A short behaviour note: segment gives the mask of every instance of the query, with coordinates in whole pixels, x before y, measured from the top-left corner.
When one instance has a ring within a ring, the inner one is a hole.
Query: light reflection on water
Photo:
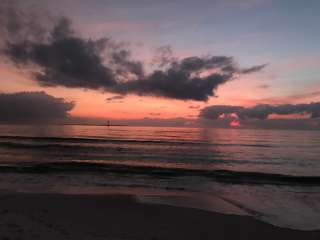
[[[268,130],[222,129],[175,128],[147,127],[116,127],[94,126],[72,126],[0,126],[0,136],[19,136],[46,137],[50,139],[0,139],[0,144],[7,141],[28,144],[28,148],[6,148],[0,145],[0,154],[11,155],[10,161],[17,159],[22,162],[24,157],[28,161],[47,161],[66,160],[137,161],[138,163],[191,164],[213,169],[227,169],[232,170],[269,172],[293,175],[320,175],[319,169],[320,165],[318,158],[320,154],[320,131],[290,131]],[[66,138],[107,140],[104,142],[58,141],[61,137]],[[39,148],[39,146],[47,144],[48,148]],[[53,142],[52,137],[58,138]],[[36,148],[31,148],[34,143]]]
[[[320,176],[320,132],[316,131],[221,129],[142,127],[68,126],[9,126],[1,125],[0,130],[0,164],[12,164],[58,162],[101,163],[118,163],[127,165],[188,169],[221,169],[239,172],[272,173],[305,176]],[[31,173],[1,173],[0,178],[0,188],[20,191],[59,192],[72,192],[81,189],[85,192],[95,192],[113,191],[133,193],[150,196],[142,199],[149,201],[180,205],[184,202],[189,206],[228,213],[247,214],[267,222],[281,226],[302,229],[320,229],[320,186],[308,186],[269,184],[246,184],[234,182],[230,183],[216,182],[203,176],[163,176],[148,174],[127,172],[126,174],[109,172],[102,173],[65,171],[47,174]],[[160,194],[160,198],[153,196]],[[170,198],[164,197],[171,194]],[[180,199],[190,199],[185,201]]]

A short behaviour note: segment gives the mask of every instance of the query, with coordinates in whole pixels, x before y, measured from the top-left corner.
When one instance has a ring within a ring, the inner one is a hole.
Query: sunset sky
[[[43,91],[52,96],[74,102],[75,106],[69,114],[74,117],[115,119],[172,118],[196,119],[201,109],[215,105],[229,105],[250,108],[258,104],[307,104],[320,101],[320,39],[319,14],[320,4],[318,0],[301,1],[297,0],[205,0],[193,1],[165,0],[161,1],[143,0],[119,0],[115,1],[107,0],[41,0],[11,1],[1,0],[0,20],[7,21],[6,8],[9,2],[16,2],[10,7],[24,11],[24,17],[37,16],[40,22],[50,22],[61,17],[68,18],[77,37],[85,40],[107,38],[118,44],[129,53],[133,63],[140,61],[144,68],[144,77],[148,80],[157,68],[155,61],[163,49],[167,55],[178,62],[186,58],[197,56],[207,62],[213,56],[233,57],[232,66],[239,67],[229,79],[213,88],[215,97],[207,93],[208,100],[191,97],[173,97],[165,92],[158,93],[152,86],[150,91],[146,93],[143,86],[134,86],[130,91],[128,86],[117,88],[113,90],[103,87],[68,86],[64,83],[47,85],[41,84],[34,76],[34,68],[44,67],[32,58],[33,64],[14,65],[13,54],[2,54],[0,62],[0,93],[7,93]],[[200,78],[222,69],[201,68]],[[298,111],[288,115],[294,118],[302,118]],[[254,67],[262,67],[247,74],[243,72]],[[267,118],[282,117],[272,113]],[[8,41],[3,36],[2,42]]]

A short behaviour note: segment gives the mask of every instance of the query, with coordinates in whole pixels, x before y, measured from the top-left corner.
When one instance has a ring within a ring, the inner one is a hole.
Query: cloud
[[[0,95],[0,113],[1,111],[0,120],[1,123],[21,123],[26,122],[31,123],[46,122],[50,122],[56,120],[62,120],[68,118],[68,112],[74,108],[74,102],[68,102],[61,98],[56,98],[47,94],[44,92],[19,92],[17,93],[12,93],[8,94],[2,93]]]
[[[110,68],[104,66],[102,57],[100,52],[108,42],[108,39],[92,40],[85,40],[74,35],[74,31],[71,26],[71,22],[64,18],[59,20],[50,33],[46,42],[28,41],[23,40],[16,42],[8,42],[4,52],[10,59],[20,67],[24,67],[32,64],[40,67],[40,71],[34,71],[32,76],[43,86],[57,86],[89,88],[92,89],[107,88],[115,84],[114,74]]]
[[[278,97],[274,97],[258,99],[245,99],[246,105],[255,105],[261,103],[273,105],[279,105],[285,103],[290,103],[292,104],[304,102],[315,102],[319,101],[320,93],[320,91],[303,92],[303,90],[301,93],[284,96]],[[314,87],[315,89],[318,87]]]
[[[124,82],[113,87],[113,91],[122,94],[133,93],[142,96],[154,96],[185,100],[207,101],[210,96],[215,96],[215,90],[221,85],[233,79],[240,74],[252,73],[255,71],[260,71],[262,67],[255,68],[256,70],[239,69],[232,57],[222,56],[208,56],[204,57],[189,57],[171,62],[171,61],[167,64],[167,68],[155,71],[145,77],[134,80]],[[161,67],[165,64],[161,63]]]
[[[243,74],[248,74],[258,72],[262,70],[266,67],[267,67],[268,64],[261,64],[263,65],[259,65],[244,69],[241,71]]]
[[[152,61],[152,64],[160,67],[164,67],[171,63],[172,63],[178,60],[178,59],[174,57],[172,48],[168,45],[164,46],[162,46],[156,49],[154,57]]]
[[[213,105],[215,106],[209,106],[204,108],[200,110],[200,115],[198,115],[202,118],[209,119],[217,119],[223,114],[229,114],[238,112],[243,108],[239,106],[218,105]]]
[[[1,30],[4,34],[5,43],[1,53],[19,67],[31,69],[33,78],[42,86],[62,86],[70,88],[79,88],[100,90],[124,95],[129,94],[135,94],[141,96],[152,96],[183,100],[207,101],[209,97],[215,96],[215,92],[219,86],[238,77],[243,74],[249,74],[260,71],[267,65],[259,65],[244,69],[239,68],[233,58],[228,56],[194,56],[181,59],[174,57],[170,47],[159,48],[158,63],[153,71],[146,73],[144,64],[140,61],[133,58],[131,52],[122,45],[108,38],[94,40],[81,37],[74,29],[71,22],[68,18],[60,18],[52,24],[48,24],[40,19],[31,19],[29,13],[18,5],[12,4],[8,1],[0,2],[0,18],[5,19],[4,24],[0,26]],[[7,14],[9,8],[11,14]]]
[[[299,100],[303,100],[316,97],[320,97],[320,91],[312,91],[314,92],[309,92],[298,94],[293,95],[285,97],[289,100],[295,100],[295,101]]]
[[[122,95],[116,95],[111,97],[110,97],[105,100],[108,102],[114,102],[112,103],[117,102],[118,103],[119,102],[123,102],[120,100],[122,100],[126,97]]]
[[[284,115],[295,114],[310,114],[310,118],[320,118],[320,102],[315,103],[303,104],[286,104],[276,105],[262,104],[247,108],[239,106],[229,106],[225,105],[219,106],[211,106],[201,109],[199,117],[207,119],[217,119],[223,114],[230,117],[230,114],[234,114],[241,119],[255,119],[264,120],[268,118],[272,114]]]
[[[160,116],[162,114],[160,113],[154,113],[152,112],[148,114],[151,116]]]
[[[188,107],[190,108],[188,109],[199,109],[201,107],[198,105],[194,105],[196,106],[192,105]]]
[[[269,89],[271,86],[267,84],[262,84],[258,86],[260,89]]]
[[[113,52],[111,58],[112,58],[112,62],[116,67],[117,69],[116,73],[123,76],[127,79],[129,76],[131,74],[137,77],[143,77],[144,75],[144,68],[143,64],[139,61],[130,59],[131,53],[129,50],[125,49],[120,49],[119,51],[115,51]]]

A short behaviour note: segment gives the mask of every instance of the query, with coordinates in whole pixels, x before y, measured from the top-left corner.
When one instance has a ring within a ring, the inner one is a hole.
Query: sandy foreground
[[[130,239],[137,240],[161,240],[172,239],[177,240],[182,239],[186,240],[191,239],[258,239],[262,240],[267,239],[283,239],[298,240],[320,239],[320,231],[299,231],[279,228],[256,220],[250,217],[245,216],[227,215],[188,208],[143,203],[136,201],[134,197],[115,195],[75,195],[53,194],[5,193],[0,193],[0,240],[37,239],[75,239],[79,240],[86,239],[99,239],[122,240]]]

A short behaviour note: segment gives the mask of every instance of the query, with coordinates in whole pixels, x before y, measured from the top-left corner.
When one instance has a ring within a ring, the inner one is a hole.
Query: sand
[[[97,239],[124,240],[128,239],[139,240],[164,240],[215,239],[258,239],[262,240],[267,239],[285,239],[296,240],[320,239],[320,231],[299,231],[279,228],[266,223],[260,222],[248,216],[227,215],[188,208],[143,203],[136,201],[133,196],[107,195],[76,195],[54,194],[8,193],[0,193],[0,240],[37,239],[57,239],[61,240],[68,239],[86,240]]]

